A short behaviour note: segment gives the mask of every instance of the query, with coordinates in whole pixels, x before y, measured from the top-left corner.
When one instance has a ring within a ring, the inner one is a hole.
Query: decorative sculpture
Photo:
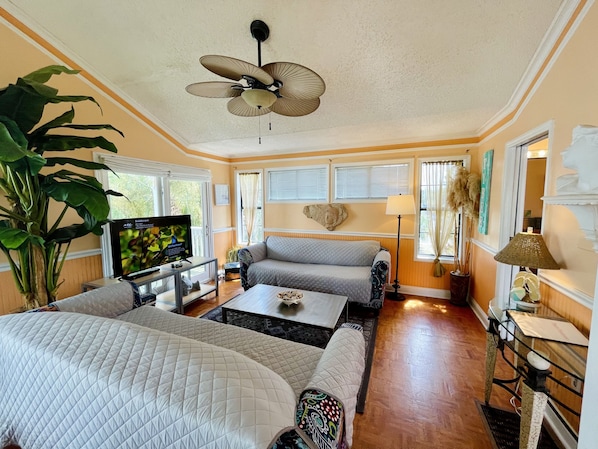
[[[571,174],[563,175],[557,178],[557,191],[559,194],[582,193],[598,193],[598,176],[596,176],[598,168],[598,127],[586,125],[579,125],[574,128],[572,142],[570,146],[562,152],[563,163],[564,167],[575,170],[577,174]]]
[[[584,233],[587,239],[592,242],[594,250],[598,253],[598,178],[596,174],[598,170],[598,126],[578,125],[573,130],[573,137],[571,145],[562,152],[563,166],[575,170],[577,174],[568,174],[560,176],[556,179],[557,195],[549,197],[543,197],[545,204],[563,205],[570,209],[575,215],[579,223],[579,227]]]
[[[335,203],[329,204],[317,204],[305,206],[303,210],[304,215],[308,218],[310,218],[317,222],[326,228],[327,230],[332,231],[346,219],[348,215],[343,204]]]

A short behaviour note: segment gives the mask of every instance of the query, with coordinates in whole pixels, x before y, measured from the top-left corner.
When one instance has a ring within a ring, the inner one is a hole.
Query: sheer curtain
[[[434,277],[440,277],[447,271],[440,261],[440,257],[448,242],[455,225],[455,213],[448,209],[447,202],[447,184],[448,176],[455,165],[455,161],[439,161],[439,162],[422,163],[422,176],[423,182],[426,186],[426,210],[423,212],[427,215],[428,231],[432,244],[435,257],[434,262]]]
[[[239,173],[239,183],[241,194],[243,217],[242,215],[244,225],[247,233],[247,245],[251,245],[251,238],[254,226],[258,208],[259,179],[260,173]]]

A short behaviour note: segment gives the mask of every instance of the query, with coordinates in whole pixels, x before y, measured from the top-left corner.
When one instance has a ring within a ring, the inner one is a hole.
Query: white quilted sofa
[[[134,285],[122,282],[56,302],[45,308],[58,313],[25,313],[0,316],[0,446],[16,444],[23,448],[167,448],[252,449],[305,447],[298,443],[289,443],[292,434],[308,441],[310,412],[303,410],[301,404],[323,392],[344,410],[345,420],[330,428],[339,440],[343,427],[345,442],[351,445],[356,398],[364,368],[364,340],[360,330],[344,327],[336,331],[325,350],[280,339],[237,327],[163,311],[150,306],[135,307],[137,298]],[[335,447],[321,440],[314,448]],[[297,420],[301,414],[304,418],[302,430]]]
[[[377,310],[383,308],[384,292],[390,261],[390,253],[381,247],[378,241],[370,240],[350,241],[270,236],[263,242],[257,243],[241,249],[238,253],[240,264],[240,275],[242,284],[245,290],[259,284],[265,284],[347,296],[349,301]]]

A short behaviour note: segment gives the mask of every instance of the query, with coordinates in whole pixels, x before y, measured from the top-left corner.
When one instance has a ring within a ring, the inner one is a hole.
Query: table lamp
[[[395,269],[395,276],[394,283],[392,284],[394,291],[386,293],[386,298],[393,300],[401,301],[405,299],[404,295],[403,295],[397,291],[400,287],[398,280],[398,267],[399,255],[400,237],[401,215],[411,215],[415,214],[415,203],[413,195],[402,195],[390,195],[387,199],[386,215],[395,215],[398,219],[397,244],[396,250]]]
[[[510,298],[516,302],[516,307],[525,310],[534,310],[539,306],[540,296],[539,281],[536,275],[530,271],[530,268],[539,269],[561,269],[550,253],[541,234],[536,234],[528,232],[521,232],[514,236],[506,246],[495,255],[494,259],[499,262],[515,266],[524,267],[525,271],[519,272],[515,277],[510,294]]]

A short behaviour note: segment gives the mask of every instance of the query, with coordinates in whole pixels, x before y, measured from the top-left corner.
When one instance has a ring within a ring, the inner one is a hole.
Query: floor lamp
[[[395,276],[393,285],[394,291],[392,292],[386,292],[386,298],[393,300],[400,301],[405,299],[404,295],[403,295],[397,291],[400,287],[398,280],[398,270],[399,254],[400,238],[401,216],[404,215],[411,215],[415,214],[414,195],[391,195],[387,199],[386,215],[395,215],[398,219],[397,244],[396,248],[395,271]]]

